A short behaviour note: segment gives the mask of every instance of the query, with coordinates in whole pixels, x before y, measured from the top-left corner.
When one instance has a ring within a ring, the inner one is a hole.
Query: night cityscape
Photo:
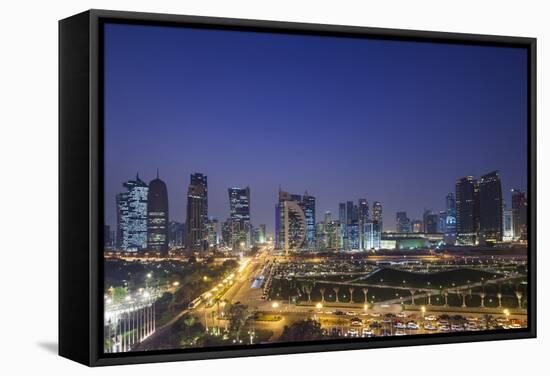
[[[105,90],[104,353],[347,339],[364,341],[374,337],[521,329],[527,327],[529,229],[527,188],[526,57],[517,49],[387,41],[331,38],[108,24],[105,30]]]

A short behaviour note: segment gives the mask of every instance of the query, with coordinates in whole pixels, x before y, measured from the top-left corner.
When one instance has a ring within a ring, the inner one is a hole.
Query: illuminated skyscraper
[[[379,229],[381,233],[383,230],[383,218],[382,205],[380,202],[376,201],[373,203],[372,214],[372,220],[378,223]]]
[[[368,221],[369,217],[369,208],[367,200],[361,197],[358,201],[358,213],[359,235],[360,236],[359,243],[359,249],[364,249],[365,247],[364,231],[362,231],[364,224]]]
[[[133,252],[142,251],[147,248],[147,207],[148,187],[146,183],[141,180],[137,174],[136,179],[128,181],[122,184],[128,191],[120,193],[116,196],[118,213],[117,216],[117,248],[122,251]]]
[[[494,171],[479,178],[479,226],[480,239],[485,242],[497,242],[502,241],[502,233],[503,205],[501,183],[498,171]]]
[[[188,188],[186,222],[187,229],[186,240],[186,245],[188,249],[197,251],[206,250],[208,247],[206,225],[208,218],[208,199],[207,176],[200,173],[195,173],[190,175],[190,184]]]
[[[372,220],[368,220],[364,225],[362,231],[364,232],[365,242],[365,250],[376,250],[380,249],[381,239],[381,230],[379,222]]]
[[[423,221],[418,219],[416,219],[411,221],[411,231],[414,233],[422,233],[423,231]]]
[[[475,242],[477,230],[476,195],[476,182],[472,176],[467,176],[460,179],[456,182],[456,209],[457,231],[457,236],[460,242],[466,244],[472,244]]]
[[[430,210],[425,210],[423,215],[424,233],[430,234],[434,234],[438,232],[439,216],[439,215],[434,213]]]
[[[527,198],[525,192],[513,188],[512,193],[512,209],[513,233],[514,239],[519,240],[527,240],[527,205],[528,207]]]
[[[457,233],[456,207],[455,197],[453,193],[448,193],[446,197],[446,214],[444,238],[447,245],[454,245],[456,241]]]
[[[160,253],[166,255],[168,251],[168,223],[169,219],[168,204],[168,198],[166,184],[161,180],[159,178],[157,170],[157,177],[149,183],[148,200],[147,212],[148,214],[147,234],[148,238],[148,249],[151,251]]]
[[[509,209],[507,209],[503,211],[503,240],[506,241],[512,241],[514,238],[513,214],[513,210]]]
[[[207,222],[206,223],[206,236],[209,248],[216,248],[218,244],[218,220],[215,218],[209,218]]]
[[[359,221],[357,220],[352,220],[348,225],[348,249],[351,250],[359,250],[360,248],[360,232]]]
[[[316,213],[315,209],[316,201],[314,196],[309,195],[306,190],[303,196],[301,202],[301,206],[304,212],[306,220],[306,244],[308,248],[313,249],[315,248],[315,217]]]
[[[252,244],[251,233],[252,229],[250,219],[250,187],[242,188],[234,187],[228,189],[229,203],[230,206],[231,234],[232,241],[231,242],[233,250],[242,250],[250,248]]]
[[[340,233],[339,240],[339,248],[344,250],[347,246],[347,217],[346,204],[344,203],[339,203],[339,235]]]
[[[299,250],[304,246],[306,238],[307,224],[305,214],[303,208],[301,196],[288,193],[283,191],[279,191],[278,203],[276,207],[276,248],[284,250],[287,254],[293,250]]]
[[[406,212],[397,212],[396,215],[396,232],[401,233],[410,233],[411,231],[411,222],[409,218],[408,217]]]
[[[182,247],[185,243],[184,238],[185,240],[185,224],[174,221],[170,221],[168,226],[169,230],[169,247],[177,248]]]

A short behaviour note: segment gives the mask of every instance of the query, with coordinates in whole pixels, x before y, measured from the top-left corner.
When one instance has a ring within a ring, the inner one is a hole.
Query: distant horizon
[[[134,179],[137,172],[146,184],[156,177],[157,168],[168,189],[170,220],[184,222],[190,173],[200,172],[208,176],[208,214],[223,223],[229,216],[228,188],[249,186],[251,190],[251,221],[253,225],[266,224],[268,233],[274,234],[275,207],[278,189],[298,194],[308,193],[316,198],[316,220],[321,221],[327,209],[338,219],[338,203],[366,198],[371,212],[374,200],[382,203],[384,231],[395,227],[395,214],[405,210],[410,219],[421,219],[423,209],[444,210],[446,194],[455,192],[456,179],[471,175],[477,178],[494,170],[500,170],[504,201],[510,207],[510,189],[527,190],[527,54],[520,48],[497,47],[278,34],[106,23],[105,28],[105,133],[105,223],[116,229],[115,194],[123,191],[122,182]]]

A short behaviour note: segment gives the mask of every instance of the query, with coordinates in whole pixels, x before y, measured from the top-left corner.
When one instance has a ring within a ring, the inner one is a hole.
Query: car
[[[349,325],[354,326],[363,326],[363,323],[360,321],[351,321],[351,324]]]
[[[375,317],[380,317],[381,315],[380,313],[376,312],[372,312],[371,311],[370,316]]]
[[[396,331],[394,335],[397,336],[404,336],[407,334],[403,331],[399,330],[397,331]]]
[[[454,331],[463,331],[464,329],[464,327],[460,325],[454,324],[451,325],[451,330]]]
[[[373,332],[373,331],[367,328],[363,328],[362,332],[362,336],[365,337],[372,337],[374,333]]]
[[[424,324],[424,329],[426,330],[433,331],[431,330],[436,330],[437,328],[437,327],[430,323],[426,323],[428,324]]]
[[[356,316],[357,314],[356,312],[352,311],[348,311],[347,310],[346,315],[351,316]]]
[[[350,328],[347,333],[347,336],[350,337],[357,337],[358,335],[358,331],[356,329],[352,328]]]
[[[334,315],[344,315],[344,312],[340,311],[336,311],[335,310]]]
[[[510,328],[513,329],[517,329],[521,328],[521,325],[517,323],[514,323],[510,325]]]
[[[407,328],[413,330],[418,330],[419,328],[418,324],[417,324],[414,322],[410,322],[408,323],[407,324]]]
[[[400,329],[405,329],[406,327],[406,325],[401,322],[398,322],[394,324],[395,328]]]
[[[400,312],[395,315],[400,318],[405,318],[409,316],[404,312]]]
[[[439,320],[438,323],[438,325],[443,326],[448,326],[449,324],[449,322],[445,320]]]
[[[445,325],[440,325],[439,328],[439,330],[443,332],[447,332],[451,330],[450,329],[449,326]]]
[[[435,321],[438,319],[433,315],[429,315],[424,318],[424,319],[428,321]]]

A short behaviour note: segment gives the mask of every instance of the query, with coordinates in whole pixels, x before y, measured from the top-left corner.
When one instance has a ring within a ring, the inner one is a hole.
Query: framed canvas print
[[[535,159],[536,89],[535,38],[510,37],[91,10],[60,21],[60,197],[59,354],[89,366],[523,338],[536,336]]]

